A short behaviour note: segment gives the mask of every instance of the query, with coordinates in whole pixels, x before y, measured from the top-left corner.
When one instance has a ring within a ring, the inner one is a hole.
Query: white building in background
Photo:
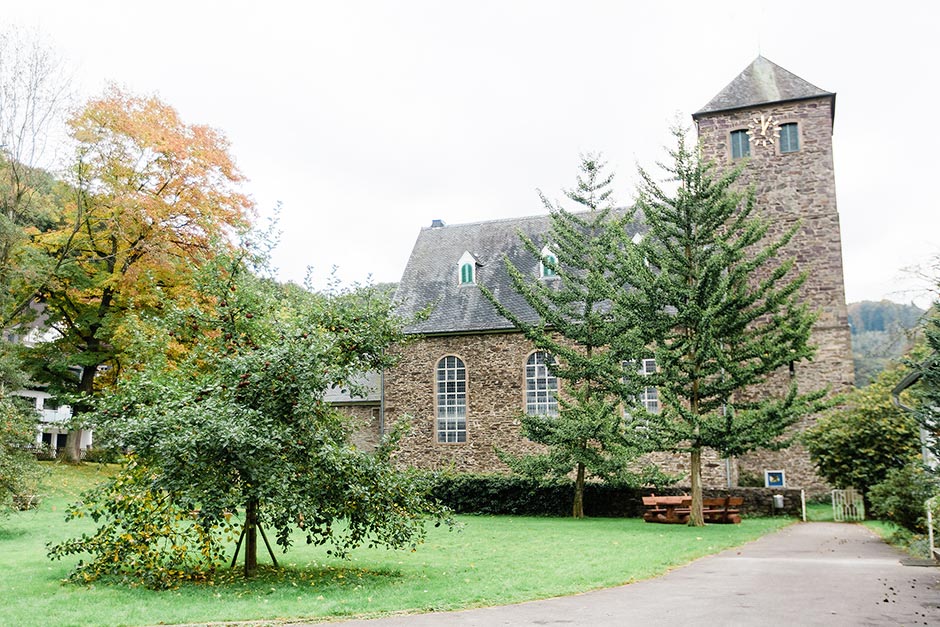
[[[61,404],[48,392],[41,387],[30,389],[17,390],[11,394],[27,399],[30,399],[40,418],[37,424],[36,446],[45,450],[50,450],[55,454],[66,447],[68,428],[72,413],[69,405]],[[37,311],[36,319],[26,327],[14,327],[4,332],[4,340],[29,347],[55,339],[57,331],[45,325],[46,317],[41,311],[42,305],[32,305]],[[81,429],[79,446],[82,452],[92,447],[93,440],[92,430]]]

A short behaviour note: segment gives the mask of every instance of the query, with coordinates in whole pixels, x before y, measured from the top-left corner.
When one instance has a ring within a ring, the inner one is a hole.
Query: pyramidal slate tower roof
[[[834,116],[834,104],[835,94],[821,89],[761,56],[759,56],[701,109],[693,114],[693,119],[712,113],[750,107],[765,104],[824,97],[831,97],[833,101],[832,108]]]

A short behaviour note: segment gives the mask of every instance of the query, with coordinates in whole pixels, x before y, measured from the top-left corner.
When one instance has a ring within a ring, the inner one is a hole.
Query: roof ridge
[[[499,223],[529,221],[549,218],[552,212],[547,212],[540,214],[533,214],[525,216],[497,218],[485,220],[479,220],[471,222],[457,223],[452,224],[446,223],[440,227],[429,226],[421,227],[421,231],[445,229],[455,227],[465,227]],[[631,204],[626,206],[619,206],[611,208],[614,212],[634,208]],[[590,213],[590,209],[583,211],[567,211],[573,215],[581,215]]]

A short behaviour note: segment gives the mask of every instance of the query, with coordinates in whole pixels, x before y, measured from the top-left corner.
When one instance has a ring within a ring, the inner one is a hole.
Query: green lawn
[[[0,521],[0,590],[4,590],[4,624],[95,625],[141,625],[270,619],[319,619],[398,612],[414,612],[492,605],[556,596],[616,585],[652,577],[697,558],[748,541],[789,524],[788,518],[747,519],[740,525],[714,525],[697,529],[679,525],[653,525],[634,519],[583,519],[460,516],[458,530],[430,529],[427,542],[414,553],[359,549],[348,562],[327,557],[325,549],[299,544],[277,559],[288,567],[277,573],[270,571],[246,584],[235,571],[226,582],[159,592],[125,586],[97,584],[88,587],[62,583],[72,563],[52,562],[45,557],[45,543],[76,535],[93,525],[87,520],[64,523],[62,510],[84,486],[102,477],[96,465],[77,468],[51,466],[51,494],[37,511],[19,513]]]

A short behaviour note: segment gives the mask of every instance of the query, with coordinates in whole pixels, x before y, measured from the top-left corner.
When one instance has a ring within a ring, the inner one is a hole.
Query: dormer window
[[[781,154],[785,153],[796,152],[800,150],[798,127],[797,123],[786,123],[779,126],[779,150]]]
[[[461,285],[476,283],[476,272],[477,264],[476,260],[469,252],[465,252],[458,262],[458,283]]]
[[[552,278],[557,276],[557,256],[550,250],[548,246],[545,246],[541,251],[541,257],[539,265],[539,276],[542,278]]]
[[[750,155],[750,138],[747,130],[742,129],[733,131],[730,134],[731,148],[731,155],[732,159],[737,159],[751,156]]]

